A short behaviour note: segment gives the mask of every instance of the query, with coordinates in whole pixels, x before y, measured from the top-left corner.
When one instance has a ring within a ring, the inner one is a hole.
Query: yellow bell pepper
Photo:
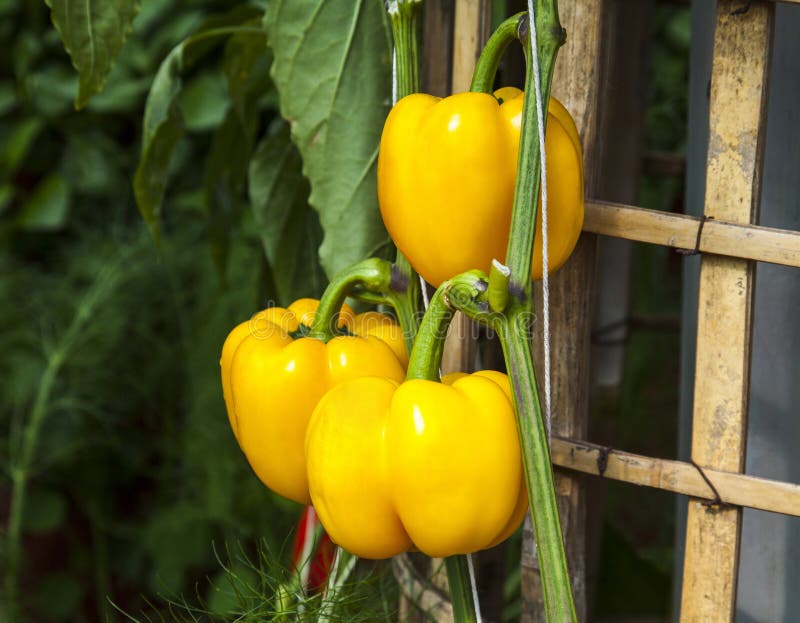
[[[224,398],[231,428],[250,465],[263,483],[278,494],[303,504],[310,502],[307,482],[304,443],[307,424],[317,403],[327,390],[342,382],[367,375],[378,375],[401,381],[405,375],[405,364],[400,361],[391,346],[378,337],[381,333],[401,335],[399,327],[388,317],[380,322],[358,318],[348,306],[343,306],[338,326],[356,335],[335,337],[326,343],[311,337],[293,337],[302,324],[311,325],[319,301],[303,298],[287,308],[269,308],[233,329],[224,343],[220,362]],[[364,327],[365,336],[359,336],[360,327]]]
[[[383,129],[378,162],[378,191],[381,213],[387,229],[397,246],[426,281],[436,286],[453,275],[475,268],[489,272],[492,259],[505,260],[512,209],[520,135],[523,95],[518,89],[506,87],[491,95],[483,93],[460,93],[443,99],[423,94],[412,94],[400,100],[390,113]],[[560,267],[572,252],[582,228],[584,203],[582,154],[577,129],[567,110],[552,97],[549,102],[546,135],[548,198],[548,259],[550,273]],[[532,260],[532,279],[542,277],[541,209],[537,215],[535,243]]]
[[[518,438],[508,379],[503,373],[485,371],[469,375],[460,374],[445,376],[442,383],[416,379],[401,383],[385,378],[363,378],[334,387],[319,403],[309,423],[306,439],[307,470],[312,501],[321,521],[332,540],[353,554],[367,558],[386,558],[414,548],[429,555],[443,557],[486,549],[506,539],[520,524],[528,506]]]

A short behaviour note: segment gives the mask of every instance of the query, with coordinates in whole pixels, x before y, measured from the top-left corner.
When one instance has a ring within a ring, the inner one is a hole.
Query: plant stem
[[[502,22],[489,39],[484,47],[476,64],[470,88],[470,92],[492,93],[495,78],[500,61],[510,43],[518,38],[519,21],[525,17],[527,13],[518,13]]]
[[[63,361],[62,353],[58,350],[50,357],[36,394],[30,417],[24,428],[20,457],[11,465],[12,491],[6,540],[5,612],[8,621],[14,621],[17,614],[17,588],[21,547],[21,525],[24,512],[27,490],[28,478],[41,427],[45,417],[52,389]]]
[[[527,489],[531,506],[535,539],[537,545],[547,622],[577,621],[558,510],[548,440],[543,421],[530,343],[530,313],[520,305],[514,305],[507,314],[507,321],[494,324],[502,345],[513,396],[521,445]]]
[[[397,100],[419,91],[419,59],[417,35],[417,16],[424,0],[394,0],[389,3],[388,10],[392,27],[395,50]],[[395,262],[401,280],[405,282],[405,289],[393,289],[395,295],[392,302],[404,331],[407,349],[410,354],[418,328],[419,316],[418,312],[421,308],[420,279],[407,259],[398,249]]]
[[[410,356],[407,379],[420,379],[439,381],[439,371],[447,330],[454,314],[454,308],[467,308],[473,316],[478,313],[475,301],[487,291],[488,286],[485,275],[482,271],[474,270],[459,275],[442,283],[431,298],[428,308],[424,316]]]
[[[531,261],[541,179],[540,172],[541,161],[539,128],[537,120],[536,79],[531,49],[530,19],[519,21],[518,36],[523,43],[527,64],[522,126],[510,235],[505,264],[511,269],[509,288],[512,298],[505,313],[506,321],[496,323],[511,383],[521,443],[527,488],[532,510],[535,537],[538,549],[546,617],[550,622],[577,621],[556,500],[548,440],[543,421],[531,351],[529,325],[532,315]],[[564,32],[558,20],[557,0],[536,0],[535,24],[541,86],[540,93],[543,107],[548,101],[557,51],[564,40]]]
[[[458,623],[471,623],[478,620],[476,610],[475,612],[467,556],[451,556],[444,559],[450,591],[454,621]]]
[[[537,118],[534,66],[530,54],[530,24],[526,18],[519,22],[518,36],[523,43],[527,62],[526,79],[518,163],[511,226],[506,258],[506,263],[511,270],[510,289],[512,293],[529,293],[531,289],[531,261],[540,186],[540,171],[541,159]],[[536,0],[536,21],[542,102],[546,112],[546,104],[549,100],[550,90],[557,51],[566,36],[558,21],[556,0]]]
[[[347,268],[338,274],[327,287],[320,301],[309,335],[326,342],[333,338],[337,333],[339,315],[342,305],[349,294],[356,288],[361,288],[369,292],[384,294],[390,289],[392,278],[392,265],[384,259],[370,258]]]
[[[417,31],[417,16],[423,0],[397,0],[389,3],[388,12],[391,21],[395,48],[397,75],[397,100],[401,99],[405,96],[419,91],[419,69]]]

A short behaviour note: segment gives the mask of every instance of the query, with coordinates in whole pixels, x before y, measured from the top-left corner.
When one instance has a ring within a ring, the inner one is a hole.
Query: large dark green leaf
[[[317,213],[308,206],[308,183],[302,175],[300,155],[290,139],[288,126],[284,124],[278,131],[263,138],[251,159],[249,177],[249,192],[255,220],[272,273],[280,304],[287,304],[298,297],[319,295],[325,282],[317,252],[322,236]]]
[[[249,23],[254,29],[236,33],[226,41],[224,56],[224,68],[227,85],[227,96],[231,102],[219,127],[214,133],[207,161],[204,187],[209,217],[209,236],[212,254],[220,274],[224,280],[228,258],[229,234],[239,219],[245,180],[258,126],[258,101],[268,86],[267,74],[268,65],[262,62],[262,78],[257,75],[258,61],[265,61],[268,55],[264,33],[257,20]]]
[[[81,108],[88,103],[92,96],[101,91],[114,62],[131,28],[132,21],[140,7],[140,0],[81,0],[73,3],[68,0],[45,0],[51,11],[51,18],[61,37],[65,48],[70,55],[72,62],[79,74],[78,93],[75,100],[75,108]]]
[[[212,254],[219,272],[224,279],[228,256],[229,240],[229,233],[235,224],[241,203],[245,181],[247,177],[248,164],[252,150],[257,126],[257,118],[254,103],[246,106],[247,112],[244,121],[233,108],[229,109],[224,121],[214,133],[206,164],[204,184],[205,195],[209,218],[209,237]]]
[[[273,52],[272,77],[279,92],[282,115],[291,123],[292,137],[303,156],[303,170],[311,184],[310,204],[318,211],[325,237],[319,253],[328,276],[366,256],[386,239],[377,204],[376,165],[380,135],[390,104],[390,37],[383,4],[380,0],[360,0],[353,2],[326,2],[322,0],[276,0],[268,6],[265,21],[269,44]]]
[[[219,26],[215,23],[209,28],[190,36],[174,48],[162,63],[156,75],[146,102],[143,126],[142,153],[134,179],[134,190],[138,207],[153,236],[158,241],[162,203],[168,177],[168,168],[175,146],[185,131],[179,104],[179,96],[183,88],[183,74],[203,54],[221,39],[237,33],[259,31],[255,26]]]

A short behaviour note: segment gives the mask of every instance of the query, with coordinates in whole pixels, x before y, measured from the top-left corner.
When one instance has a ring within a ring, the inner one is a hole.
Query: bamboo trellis
[[[632,206],[587,201],[586,232],[702,252],[700,280],[691,463],[655,459],[603,448],[572,439],[553,439],[553,458],[556,465],[690,496],[680,616],[682,622],[722,623],[734,620],[742,508],[747,506],[800,517],[800,485],[743,476],[747,425],[754,260],[800,267],[800,232],[771,229],[757,226],[765,131],[766,99],[775,5],[768,2],[746,3],[720,0],[717,9],[710,101],[706,196],[703,219],[655,212]],[[597,108],[602,92],[601,35],[604,0],[579,0],[561,4],[562,17],[573,41],[563,52],[566,62],[557,69],[554,91],[577,117],[589,161],[598,154]],[[589,260],[578,258],[579,268],[591,273]],[[591,177],[586,191],[593,192]]]

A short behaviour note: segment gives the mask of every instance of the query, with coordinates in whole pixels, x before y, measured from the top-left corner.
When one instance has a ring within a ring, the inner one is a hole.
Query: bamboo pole
[[[796,267],[800,267],[800,231],[778,229],[716,219],[703,221],[697,217],[593,200],[586,203],[584,231],[593,233],[688,250],[696,249],[701,252]]]
[[[729,222],[754,223],[758,212],[766,117],[766,100],[774,11],[774,5],[754,3],[743,13],[735,0],[718,1],[711,85],[705,214]],[[752,302],[754,290],[754,263],[710,254],[701,260],[692,445],[692,458],[700,467],[740,473],[744,466],[747,426]],[[726,623],[734,621],[741,523],[741,508],[711,509],[696,499],[689,501],[680,622],[685,623]]]
[[[800,516],[800,485],[750,476],[743,474],[708,468],[702,470],[688,462],[648,457],[578,440],[554,437],[551,444],[553,465],[636,485],[645,486],[703,499],[710,502],[751,508],[794,516]]]

